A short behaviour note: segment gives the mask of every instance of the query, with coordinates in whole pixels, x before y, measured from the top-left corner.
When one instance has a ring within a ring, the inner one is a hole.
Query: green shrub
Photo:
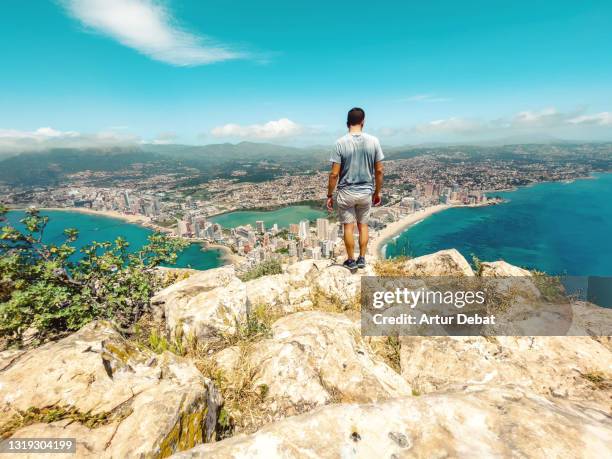
[[[176,253],[185,247],[185,241],[170,238],[160,233],[151,234],[148,244],[132,254],[128,250],[129,243],[122,238],[118,238],[113,242],[94,242],[81,248],[81,258],[73,257],[77,249],[72,245],[79,237],[76,229],[65,229],[65,241],[59,245],[43,243],[43,234],[49,218],[41,215],[38,210],[30,209],[21,221],[26,228],[23,232],[7,224],[0,228],[0,336],[10,343],[19,343],[25,331],[36,342],[41,342],[80,328],[85,324],[98,318],[110,320],[120,327],[131,327],[149,307],[150,298],[162,282],[155,269],[161,263],[173,263],[176,259]],[[7,209],[0,205],[0,222],[4,222]]]
[[[263,276],[277,274],[282,274],[282,268],[281,263],[277,260],[268,260],[270,261],[265,261],[255,266],[240,276],[239,276],[242,281],[246,281],[255,279]]]

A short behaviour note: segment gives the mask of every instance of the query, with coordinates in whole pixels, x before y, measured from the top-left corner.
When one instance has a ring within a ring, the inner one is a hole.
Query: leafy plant
[[[472,262],[474,269],[475,267],[476,274],[477,276],[481,276],[483,271],[484,266],[482,260],[474,254],[472,254]]]
[[[282,274],[282,268],[281,263],[277,260],[269,260],[258,264],[240,276],[241,281],[245,281],[252,280],[263,276],[277,274]]]
[[[117,326],[129,329],[149,307],[150,298],[163,282],[155,268],[161,264],[175,262],[177,253],[186,246],[186,242],[158,233],[151,234],[147,244],[135,252],[128,251],[129,243],[121,237],[112,242],[94,242],[81,248],[79,257],[73,243],[78,239],[78,231],[74,229],[64,229],[65,240],[60,244],[45,243],[43,237],[49,218],[35,209],[29,209],[21,222],[26,228],[22,231],[8,224],[0,227],[0,335],[10,343],[19,343],[25,333],[36,342],[44,341],[74,330],[95,319],[105,319],[113,321]],[[4,222],[7,209],[0,205],[0,222]]]

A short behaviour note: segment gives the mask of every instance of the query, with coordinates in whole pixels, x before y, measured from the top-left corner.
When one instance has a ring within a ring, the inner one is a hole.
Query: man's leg
[[[360,256],[365,257],[366,253],[369,236],[368,229],[368,223],[357,223],[359,234],[359,248]]]
[[[357,203],[355,208],[356,212],[356,219],[359,232],[359,241],[360,257],[365,257],[367,250],[367,246],[369,237],[368,224],[371,206],[371,197],[368,193],[368,195],[361,196]]]
[[[344,223],[343,226],[344,235],[343,236],[347,255],[347,259],[354,260],[354,237],[353,233],[354,229],[354,223]]]

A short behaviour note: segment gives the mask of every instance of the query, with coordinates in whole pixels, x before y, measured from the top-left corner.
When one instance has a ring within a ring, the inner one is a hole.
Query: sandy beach
[[[211,243],[203,243],[206,249],[216,250],[220,251],[222,255],[222,259],[229,264],[236,264],[241,262],[246,259],[235,253],[227,246],[221,244]]]
[[[105,216],[111,218],[119,219],[132,224],[136,224],[156,231],[167,233],[173,233],[172,229],[160,226],[153,223],[151,221],[148,217],[141,215],[132,215],[114,211],[102,211],[86,208],[63,207],[61,208],[41,208],[40,210],[60,211],[67,212],[76,212],[86,214],[101,216]]]
[[[115,211],[101,211],[87,208],[77,207],[56,207],[54,208],[51,207],[47,208],[40,208],[39,210],[59,211],[66,212],[76,212],[86,214],[110,217],[123,220],[127,222],[141,225],[150,224],[149,218],[141,215],[131,215],[122,213]]]
[[[434,214],[456,206],[448,204],[439,204],[423,209],[421,209],[411,214],[407,215],[399,220],[389,224],[385,228],[370,236],[370,248],[372,252],[370,256],[375,259],[383,258],[382,253],[383,248],[390,239],[399,234],[414,224]]]

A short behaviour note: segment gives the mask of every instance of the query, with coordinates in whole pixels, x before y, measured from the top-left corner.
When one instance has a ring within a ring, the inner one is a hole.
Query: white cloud
[[[410,126],[384,127],[376,129],[376,133],[382,137],[391,137],[421,141],[436,140],[490,139],[526,135],[538,135],[565,138],[597,138],[604,139],[610,136],[602,131],[612,126],[612,112],[604,112],[593,114],[584,113],[585,108],[580,108],[570,111],[560,111],[552,106],[541,109],[522,111],[510,116],[488,119],[481,119],[458,117],[439,119]]]
[[[440,97],[433,94],[418,94],[399,100],[405,102],[426,102],[431,103],[444,102],[448,102],[452,100],[452,99],[445,97]]]
[[[514,116],[511,122],[515,127],[553,127],[561,125],[567,122],[569,118],[576,115],[576,113],[563,113],[552,107],[534,111],[524,111],[520,112]]]
[[[163,132],[158,135],[152,140],[142,140],[141,142],[142,144],[165,145],[169,145],[177,142],[178,137],[176,133],[168,131],[169,132]]]
[[[74,131],[59,131],[49,127],[42,127],[34,131],[24,131],[8,129],[0,129],[0,139],[28,139],[41,142],[53,138],[71,138],[78,137],[80,134]]]
[[[110,37],[127,46],[155,60],[178,66],[195,66],[244,57],[245,55],[205,38],[188,32],[180,28],[167,8],[160,1],[148,0],[60,0],[72,16],[88,27]]]
[[[262,139],[274,139],[291,137],[296,136],[304,132],[304,130],[302,126],[286,118],[284,118],[274,121],[270,121],[264,124],[243,125],[233,124],[228,124],[216,127],[212,129],[211,133],[214,137],[221,138],[239,138]]]
[[[74,131],[62,131],[54,129],[50,127],[42,127],[33,131],[29,131],[10,129],[0,129],[0,152],[16,153],[23,152],[37,151],[55,148],[88,148],[105,147],[126,146],[135,145],[139,139],[135,136],[128,133],[121,133],[114,130],[107,130],[92,134],[84,134]]]
[[[584,124],[588,125],[611,126],[612,124],[612,112],[602,112],[601,113],[590,115],[582,115],[568,120],[569,123],[577,125]]]
[[[446,119],[440,119],[417,125],[414,127],[414,131],[418,133],[470,133],[475,132],[483,128],[482,123],[474,120],[469,120],[464,118],[454,117]]]

